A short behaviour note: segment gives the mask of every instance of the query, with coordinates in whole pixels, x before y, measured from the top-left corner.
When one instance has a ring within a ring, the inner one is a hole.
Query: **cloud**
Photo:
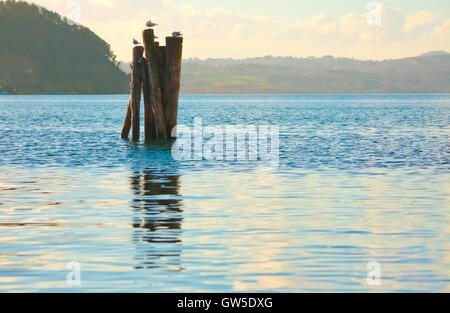
[[[301,22],[297,23],[293,26],[294,30],[298,31],[302,31],[304,33],[310,33],[314,34],[327,35],[333,33],[337,31],[337,22],[333,20],[330,16],[325,13],[321,13],[321,14],[314,16],[310,19],[305,22]]]
[[[450,39],[450,19],[448,19],[441,25],[439,25],[437,26],[435,31],[438,37],[442,38],[446,38]]]
[[[407,19],[403,27],[404,32],[409,32],[425,30],[432,27],[434,25],[435,21],[436,13],[428,11],[420,11]]]
[[[116,2],[113,0],[87,0],[91,3],[95,5],[107,7],[111,8],[116,6]]]
[[[348,35],[353,35],[358,33],[361,29],[361,28],[366,26],[362,18],[353,13],[348,13],[342,17],[339,24],[339,28],[340,32],[341,32]]]
[[[435,28],[436,15],[429,11],[421,11],[405,19],[401,12],[382,4],[361,15],[349,12],[336,20],[325,12],[305,20],[292,23],[263,16],[240,14],[220,7],[204,12],[191,4],[177,6],[170,0],[78,0],[81,6],[81,23],[87,26],[111,44],[113,50],[120,60],[129,60],[131,55],[131,38],[139,38],[147,20],[152,19],[160,25],[155,29],[163,43],[165,36],[176,30],[181,30],[184,34],[183,57],[230,57],[239,58],[268,55],[319,56],[327,54],[360,58],[380,59],[419,54],[427,50],[450,49],[450,44],[439,38],[448,38],[450,30],[449,20]],[[66,16],[70,13],[67,4],[72,0],[36,0],[34,1]],[[368,23],[368,17],[377,22],[377,17],[369,14],[380,14],[378,23]]]
[[[353,13],[348,13],[338,20],[333,19],[325,13],[320,14],[313,17],[309,20],[305,22],[299,22],[292,27],[300,36],[307,36],[312,40],[321,41],[332,36],[332,41],[351,42],[355,43],[362,42],[378,42],[395,41],[401,39],[404,35],[402,29],[404,23],[404,19],[400,12],[394,9],[386,7],[380,3],[377,14],[380,14],[379,23],[369,23],[368,12],[359,16]]]

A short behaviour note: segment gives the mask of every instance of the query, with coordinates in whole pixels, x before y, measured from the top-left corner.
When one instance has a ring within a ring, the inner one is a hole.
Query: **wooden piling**
[[[161,91],[160,86],[160,82],[158,64],[158,59],[159,49],[154,40],[154,33],[153,29],[147,29],[143,31],[143,39],[146,57],[146,63],[148,70],[148,74],[150,86],[150,102],[151,106],[154,116],[154,120],[156,132],[155,137],[158,139],[167,140],[167,132],[164,114]]]
[[[144,48],[141,46],[137,46],[133,48],[133,60],[132,79],[131,83],[132,93],[131,109],[132,140],[135,141],[139,140],[140,134],[140,103],[141,99],[142,79],[142,66],[144,66],[143,60],[143,56]]]
[[[131,124],[132,106],[132,97],[130,97],[130,99],[128,103],[127,110],[123,126],[121,134],[121,138],[126,139],[127,139],[131,128]]]
[[[150,141],[156,139],[156,128],[154,120],[154,116],[153,111],[151,105],[151,90],[150,86],[148,69],[147,62],[144,58],[144,63],[142,67],[143,87],[144,109],[144,135],[145,141]]]
[[[176,37],[166,37],[165,60],[165,65],[164,102],[165,100],[164,113],[166,122],[167,132],[170,138],[172,130],[177,124],[178,102],[180,86],[182,51],[183,38],[175,36]]]
[[[166,60],[166,47],[164,46],[160,46],[158,52],[158,64],[160,83],[161,94],[162,98],[163,108],[164,110],[166,102],[165,97],[165,90],[166,90],[165,86],[166,68],[165,64]],[[168,137],[170,137],[170,133],[168,133]],[[167,119],[166,122],[166,127],[167,125]]]
[[[142,46],[138,46],[133,48],[132,56],[133,55],[131,80],[130,84],[131,94],[121,134],[121,138],[126,139],[128,138],[130,130],[133,126],[133,130],[132,137],[134,141],[139,139],[139,128],[140,99],[140,95],[142,83],[142,61],[144,48]]]
[[[144,126],[145,140],[148,141],[156,139],[162,140],[166,140],[172,137],[171,132],[177,123],[178,100],[180,85],[181,66],[182,44],[183,40],[180,36],[166,37],[166,46],[161,46],[156,42],[153,29],[147,29],[143,31],[143,37],[144,47],[140,46],[133,47],[132,79],[130,84],[131,90],[131,96],[127,107],[127,111],[122,129],[121,138],[127,138],[131,128],[133,141],[139,140],[140,128],[140,111],[141,89],[143,93],[144,103]],[[143,57],[144,50],[146,58]]]

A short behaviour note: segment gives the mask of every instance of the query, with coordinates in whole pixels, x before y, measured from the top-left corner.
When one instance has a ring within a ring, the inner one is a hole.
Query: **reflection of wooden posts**
[[[167,127],[167,131],[170,137],[173,128],[177,125],[178,102],[180,85],[181,67],[182,46],[183,38],[181,37],[166,37],[165,62],[165,96],[164,94],[165,104],[164,111]]]
[[[135,141],[139,139],[139,123],[141,91],[143,88],[144,108],[144,126],[145,140],[148,141],[156,139],[162,140],[166,140],[172,137],[171,132],[177,123],[178,99],[179,95],[181,66],[182,44],[183,39],[180,37],[166,37],[166,46],[161,46],[156,42],[153,29],[147,29],[143,31],[143,37],[144,47],[140,46],[133,47],[133,61],[131,87],[131,98],[127,108],[127,112],[121,134],[121,138],[127,138],[131,127],[132,131],[132,139]],[[146,58],[142,58],[144,50]]]

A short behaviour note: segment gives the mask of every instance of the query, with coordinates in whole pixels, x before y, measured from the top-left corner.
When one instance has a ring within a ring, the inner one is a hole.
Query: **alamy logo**
[[[372,261],[368,263],[366,267],[368,271],[367,277],[366,281],[369,286],[380,286],[381,284],[381,264],[375,261]]]
[[[172,157],[178,161],[196,161],[205,160],[228,161],[260,161],[262,166],[271,169],[277,168],[279,164],[279,126],[275,125],[233,125],[211,126],[203,127],[202,118],[194,118],[194,128],[192,129],[186,125],[178,124],[172,131],[172,136],[177,135],[177,139],[172,148]]]
[[[367,5],[367,10],[369,10],[366,17],[367,24],[370,26],[379,26],[381,25],[382,5],[380,2],[376,1],[370,1]]]
[[[77,286],[81,285],[81,267],[79,263],[77,262],[69,262],[67,265],[67,270],[71,270],[67,275],[66,279],[67,285],[72,286]]]
[[[81,23],[81,6],[79,2],[75,1],[72,1],[68,2],[66,7],[67,9],[67,22],[70,26],[75,25],[80,25]]]

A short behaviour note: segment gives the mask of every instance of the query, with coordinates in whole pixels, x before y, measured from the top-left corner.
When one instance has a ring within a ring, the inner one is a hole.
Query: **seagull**
[[[135,39],[133,39],[133,43],[134,45],[138,45],[141,43],[139,42]]]
[[[153,23],[153,22],[149,20],[148,22],[147,20],[146,26],[150,28],[159,25],[155,23]]]
[[[179,31],[175,31],[171,34],[173,35],[171,36],[178,37],[182,36],[182,33]]]

